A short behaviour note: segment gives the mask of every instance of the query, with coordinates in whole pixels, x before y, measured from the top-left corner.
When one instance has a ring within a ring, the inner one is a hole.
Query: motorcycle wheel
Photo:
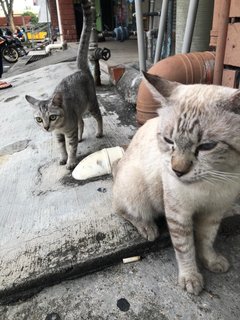
[[[23,56],[27,55],[27,53],[25,49],[23,48],[18,48],[17,46],[16,50],[17,49],[19,57],[23,57]]]
[[[14,63],[18,61],[19,55],[16,49],[11,47],[6,47],[2,49],[2,56],[4,59],[6,61],[10,63]]]
[[[23,47],[21,50],[21,56],[23,56],[27,55],[27,53],[25,49]]]

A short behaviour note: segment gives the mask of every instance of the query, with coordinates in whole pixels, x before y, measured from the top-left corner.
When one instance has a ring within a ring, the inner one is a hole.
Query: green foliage
[[[31,20],[30,20],[32,24],[37,24],[38,22],[38,17],[34,13],[30,11],[27,11],[25,12],[21,15],[26,16],[31,16]]]

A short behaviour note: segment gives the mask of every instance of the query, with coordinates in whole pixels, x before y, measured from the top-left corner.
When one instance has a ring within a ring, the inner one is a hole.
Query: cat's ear
[[[240,90],[237,90],[230,98],[228,103],[225,105],[225,109],[235,113],[238,114],[240,114]]]
[[[25,98],[33,108],[35,108],[39,106],[37,105],[39,101],[40,100],[38,100],[35,98],[31,96],[27,95],[25,95]]]
[[[149,73],[142,71],[143,76],[145,80],[145,82],[153,96],[154,99],[161,102],[161,105],[166,105],[167,103],[167,98],[169,98],[176,87],[180,85],[179,83],[170,81],[156,75],[153,75]]]
[[[61,92],[56,92],[58,93],[55,93],[52,99],[52,103],[53,105],[61,108],[63,103],[63,97]]]

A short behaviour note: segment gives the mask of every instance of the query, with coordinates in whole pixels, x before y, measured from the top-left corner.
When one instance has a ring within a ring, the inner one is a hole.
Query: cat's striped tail
[[[87,70],[89,69],[88,62],[88,50],[91,31],[92,25],[92,16],[91,5],[90,1],[86,0],[82,0],[81,3],[83,11],[83,26],[80,38],[80,43],[78,48],[77,61],[77,65],[78,69],[83,70]]]

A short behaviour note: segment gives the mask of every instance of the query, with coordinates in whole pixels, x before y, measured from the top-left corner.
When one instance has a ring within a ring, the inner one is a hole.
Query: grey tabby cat
[[[88,48],[92,24],[92,15],[90,2],[86,0],[81,0],[82,4],[84,19],[83,28],[79,44],[77,60],[78,71],[66,77],[58,84],[50,98],[46,100],[39,100],[27,95],[25,96],[27,101],[30,103],[34,111],[34,117],[38,125],[47,131],[55,131],[58,143],[59,143],[61,156],[60,161],[60,165],[67,164],[67,169],[73,169],[77,163],[76,153],[77,151],[78,141],[81,141],[84,127],[82,116],[87,109],[97,121],[98,128],[96,137],[102,137],[102,118],[97,99],[96,94],[94,81],[88,66]]]
[[[164,211],[166,217],[179,268],[179,285],[190,293],[198,295],[203,287],[203,278],[197,267],[195,249],[204,266],[212,272],[226,272],[230,266],[226,258],[215,251],[213,245],[220,223],[228,210],[240,192],[240,90],[218,86],[197,84],[193,85],[185,85],[168,81],[156,76],[145,73],[145,77],[154,96],[161,104],[158,117],[150,120],[138,130],[122,159],[118,163],[114,171],[113,204],[115,211],[133,224],[142,236],[152,241],[158,237],[158,230],[155,220]],[[195,232],[195,245],[193,232]]]

